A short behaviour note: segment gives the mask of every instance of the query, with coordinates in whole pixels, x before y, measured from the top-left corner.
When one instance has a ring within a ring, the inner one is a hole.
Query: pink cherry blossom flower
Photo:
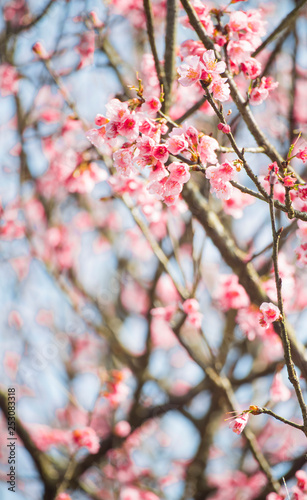
[[[213,138],[209,136],[203,135],[200,140],[198,147],[198,151],[200,156],[201,161],[205,167],[207,163],[213,164],[217,163],[217,157],[214,150],[218,149],[219,145],[216,139]]]
[[[223,164],[209,167],[207,167],[206,172],[206,176],[210,181],[211,188],[218,198],[225,199],[229,199],[232,193],[233,188],[229,181],[234,179],[237,171],[235,165],[231,162],[226,161]]]
[[[261,317],[260,323],[264,328],[268,328],[270,324],[281,319],[282,319],[282,317],[280,311],[278,307],[272,303],[269,303],[265,302],[260,306],[260,310],[262,314],[262,319]]]
[[[154,147],[152,153],[155,158],[163,163],[165,163],[167,160],[169,156],[169,153],[165,144],[160,144]]]
[[[250,103],[256,105],[261,104],[268,96],[270,91],[275,90],[278,86],[278,82],[274,82],[272,78],[270,77],[262,77],[261,82],[259,86],[252,89],[250,96]]]
[[[304,162],[306,162],[307,160],[307,145],[303,150],[299,150],[299,151],[295,156],[300,159]]]
[[[229,99],[230,91],[229,84],[224,82],[228,81],[227,80],[226,78],[218,78],[214,80],[213,81],[208,89],[213,93],[213,97],[218,100],[222,102],[226,101]]]
[[[248,19],[246,13],[242,11],[235,11],[230,14],[230,18],[228,23],[228,27],[232,30],[231,31],[237,32],[241,30],[245,30],[247,27]]]
[[[233,63],[238,64],[239,64],[246,60],[246,58],[250,56],[251,52],[253,51],[253,47],[249,41],[242,39],[238,41],[231,40],[228,45],[227,48],[227,52],[228,50],[229,57]]]
[[[137,172],[133,164],[133,153],[131,149],[127,148],[121,148],[113,154],[114,165],[120,175],[127,177],[131,176],[133,174],[137,173]]]
[[[251,57],[241,63],[241,69],[245,75],[245,76],[250,78],[253,79],[257,78],[261,73],[261,63],[255,59]]]
[[[275,89],[279,86],[279,82],[275,82],[272,77],[268,76],[269,77],[262,77],[261,82],[261,86],[269,91],[271,91]]]
[[[106,141],[106,131],[105,127],[103,127],[99,129],[91,129],[87,131],[86,136],[89,141],[98,149],[102,149]]]
[[[74,445],[78,449],[83,448],[83,447],[87,448],[90,453],[93,454],[97,453],[100,447],[99,439],[95,431],[90,427],[86,427],[84,428],[76,429],[72,431],[72,441]]]
[[[121,122],[123,120],[129,115],[128,104],[127,102],[122,102],[115,98],[109,101],[106,105],[106,116],[109,120],[117,122]]]
[[[137,115],[133,114],[130,114],[120,123],[117,129],[119,134],[125,137],[130,141],[132,141],[136,140],[139,134],[138,121]]]
[[[188,143],[184,136],[185,135],[180,132],[180,134],[173,130],[166,142],[165,144],[166,144],[168,150],[171,154],[176,155],[184,150],[188,148]]]
[[[258,105],[262,104],[263,101],[266,100],[269,94],[268,90],[262,87],[256,87],[252,89],[250,96],[250,103],[254,105]]]
[[[194,84],[199,81],[201,74],[202,70],[202,66],[200,62],[200,58],[197,56],[188,56],[184,61],[184,62],[177,70],[180,76],[178,82],[183,86],[189,86]]]
[[[198,130],[194,127],[190,125],[191,126],[186,126],[184,123],[183,128],[185,131],[185,136],[189,141],[192,145],[196,147],[198,144],[198,138],[199,134]]]
[[[292,175],[288,175],[283,178],[283,182],[284,186],[289,187],[293,187],[296,183],[297,182],[296,178],[291,176]]]
[[[256,36],[255,40],[259,45],[259,37],[261,37],[265,35],[266,29],[265,30],[266,21],[263,21],[260,9],[251,9],[246,13],[247,15],[248,20],[247,27],[247,31]],[[256,48],[256,46],[253,47]]]
[[[152,153],[153,149],[156,144],[154,140],[152,138],[145,135],[141,135],[143,136],[138,137],[136,141],[137,147],[139,151],[139,154],[144,156],[148,156],[152,155]]]
[[[112,370],[109,378],[106,384],[106,391],[104,392],[104,396],[108,401],[112,408],[117,408],[122,402],[126,400],[129,393],[129,388],[125,382],[125,381],[128,376],[128,371],[124,369],[120,371],[118,370]]]
[[[176,204],[178,202],[179,198],[179,194],[168,194],[164,196],[164,203],[168,206],[172,206]]]
[[[169,175],[167,170],[163,164],[159,160],[157,163],[153,165],[151,171],[149,175],[149,181],[159,181],[168,176]]]
[[[213,50],[209,50],[204,53],[202,58],[204,63],[205,71],[212,76],[217,75],[224,72],[226,68],[226,65],[224,61],[217,61]]]
[[[172,181],[176,181],[181,184],[185,183],[190,179],[189,166],[185,163],[174,162],[169,165],[168,164],[168,169],[171,173],[170,178]]]
[[[170,175],[170,176],[167,177],[163,179],[160,182],[163,187],[163,196],[178,196],[181,192],[183,188],[183,185]]]
[[[150,116],[153,115],[154,116],[161,108],[161,102],[158,98],[154,96],[150,96],[150,97],[145,98],[145,103],[142,104],[142,111],[150,115]]]
[[[229,423],[229,427],[233,430],[233,432],[239,435],[240,434],[241,434],[245,427],[248,421],[249,417],[249,413],[247,412],[241,415],[240,415],[234,419]]]
[[[108,119],[102,115],[101,114],[97,114],[95,118],[95,124],[100,127],[100,126],[105,125],[108,121]]]

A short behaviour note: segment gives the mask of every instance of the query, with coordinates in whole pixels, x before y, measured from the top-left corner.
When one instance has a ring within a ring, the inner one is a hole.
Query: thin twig
[[[276,226],[274,208],[273,200],[274,192],[274,183],[271,184],[270,199],[270,212],[272,232],[273,242],[273,252],[272,257],[274,265],[274,271],[277,294],[277,300],[282,319],[279,321],[280,325],[281,337],[284,351],[284,355],[288,373],[288,377],[295,390],[298,402],[301,409],[304,425],[304,432],[307,437],[307,409],[302,392],[299,381],[292,358],[291,347],[287,330],[285,324],[285,319],[282,294],[282,280],[279,273],[278,254],[279,246],[279,242],[281,234],[281,230],[277,231]]]
[[[162,103],[162,107],[163,111],[168,112],[172,99],[172,89],[175,72],[176,48],[176,27],[178,11],[178,0],[167,0],[166,28],[165,41],[164,66],[165,79],[164,94],[164,102]]]
[[[161,87],[164,86],[164,77],[159,59],[156,46],[154,33],[153,16],[151,2],[150,0],[143,0],[144,9],[146,18],[147,31],[150,45],[152,53],[154,58],[155,66],[159,82]]]
[[[300,430],[304,432],[304,426],[288,420],[276,414],[276,413],[269,409],[264,407],[260,408],[258,407],[259,412],[265,414],[269,415],[282,422],[288,425]]]
[[[295,20],[299,14],[300,9],[306,4],[307,0],[301,0],[296,6],[279,24],[275,29],[262,43],[257,49],[253,52],[252,57],[256,57],[263,49],[279,35],[282,31],[290,26]]]

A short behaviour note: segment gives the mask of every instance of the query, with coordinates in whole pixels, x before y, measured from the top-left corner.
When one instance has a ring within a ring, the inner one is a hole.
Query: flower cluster
[[[238,10],[231,13],[229,21],[226,25],[227,35],[228,41],[227,50],[231,65],[232,71],[237,72],[241,69],[245,73],[247,72],[249,77],[252,78],[258,76],[260,72],[259,62],[252,58],[251,57],[251,53],[261,44],[261,37],[265,35],[265,24],[261,16],[261,11],[254,9],[246,12]],[[240,67],[243,63],[243,67]]]
[[[222,102],[227,101],[230,94],[230,89],[228,83],[226,83],[227,78],[223,78],[219,75],[224,72],[226,68],[225,62],[216,60],[215,54],[213,50],[209,50],[204,52],[202,56],[192,55],[187,56],[184,60],[184,62],[177,70],[180,76],[178,80],[181,85],[185,86],[189,86],[202,81],[208,86],[208,90],[212,93],[214,98]]]
[[[160,108],[160,102],[156,97],[151,96],[138,102],[137,107],[135,100],[123,103],[116,99],[112,99],[107,105],[107,116],[97,115],[95,122],[101,129],[93,129],[88,132],[87,136],[94,146],[98,148],[118,146],[113,154],[114,165],[120,177],[136,177],[145,166],[151,167],[148,179],[148,191],[158,199],[163,201],[168,205],[173,205],[178,199],[184,185],[190,178],[189,165],[184,162],[173,162],[166,165],[169,159],[169,155],[179,155],[184,159],[195,162],[199,161],[204,165],[217,163],[217,157],[214,151],[220,146],[214,138],[200,133],[192,126],[174,127],[164,143],[161,136],[169,130],[164,120],[154,121],[153,117]],[[236,170],[234,165],[226,162],[219,167],[218,174],[212,176],[216,192],[221,192],[227,190],[226,197],[230,191],[228,180],[232,179]],[[126,138],[130,142],[123,142]]]

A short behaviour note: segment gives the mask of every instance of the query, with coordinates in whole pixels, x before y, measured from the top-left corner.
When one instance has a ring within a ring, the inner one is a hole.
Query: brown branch
[[[282,422],[288,425],[300,430],[304,432],[304,426],[288,420],[278,415],[270,409],[262,407],[263,408],[258,407],[258,409],[261,414],[265,414],[269,415]]]
[[[156,47],[155,41],[153,21],[153,16],[151,2],[150,0],[143,0],[144,9],[146,18],[147,32],[152,53],[154,58],[155,66],[159,82],[161,87],[164,86],[164,76],[159,59]]]
[[[201,350],[199,346],[195,349],[190,346],[180,333],[181,327],[187,315],[182,314],[182,316],[173,330],[179,341],[191,357],[205,373],[217,391],[221,392],[226,400],[227,404],[231,410],[237,410],[237,405],[233,391],[228,378],[224,375],[220,375],[213,366],[215,360],[210,360],[210,364],[205,362],[205,361],[201,355]],[[280,485],[274,478],[269,465],[261,450],[253,433],[250,429],[247,428],[243,431],[249,446],[254,457],[258,463],[260,468],[264,473],[268,479],[269,482],[274,491],[279,491]]]
[[[201,224],[204,228],[206,232],[220,252],[225,262],[233,271],[238,277],[241,284],[245,289],[250,298],[251,302],[259,306],[264,302],[269,300],[261,285],[260,279],[253,265],[247,262],[246,254],[238,247],[221,222],[216,213],[210,210],[208,203],[202,195],[194,182],[190,180],[185,186],[183,192],[183,197],[187,203],[192,214]],[[294,362],[300,369],[304,377],[307,379],[307,360],[305,350],[302,344],[297,341],[290,325],[287,325],[288,334],[293,358]],[[276,332],[281,337],[281,328],[279,323],[275,321],[274,326]]]
[[[307,0],[301,0],[301,1],[297,3],[296,7],[285,17],[275,29],[262,43],[257,49],[253,52],[252,57],[256,57],[267,45],[271,42],[285,29],[292,25],[295,20],[299,14],[299,12],[304,5],[306,4]]]
[[[271,184],[270,203],[270,213],[272,230],[273,244],[273,253],[272,258],[273,258],[275,281],[277,293],[278,305],[282,318],[279,322],[280,326],[280,335],[283,345],[284,355],[288,373],[288,377],[295,390],[298,402],[300,406],[304,424],[304,432],[307,437],[307,409],[292,358],[291,346],[285,322],[282,293],[282,280],[279,273],[278,253],[279,249],[279,243],[281,232],[281,230],[277,231],[276,226],[274,208],[273,200],[274,192],[274,183]]]
[[[172,89],[175,72],[176,48],[176,27],[178,11],[178,0],[167,0],[166,28],[165,41],[164,64],[165,81],[164,92],[165,94],[162,109],[164,112],[168,112],[172,101]]]

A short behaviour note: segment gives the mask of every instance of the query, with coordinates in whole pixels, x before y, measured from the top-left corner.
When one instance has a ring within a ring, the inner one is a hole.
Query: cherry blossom
[[[189,56],[185,58],[185,61],[177,70],[180,76],[178,80],[181,85],[185,86],[189,86],[194,84],[198,82],[201,76],[202,70],[202,66],[200,62],[200,58],[197,56]]]
[[[281,319],[281,315],[280,311],[278,307],[272,303],[263,302],[261,306],[260,305],[260,310],[262,314],[262,319],[261,317],[260,323],[264,328],[268,328],[270,324]]]
[[[207,50],[203,55],[202,59],[204,64],[205,72],[209,74],[209,75],[213,77],[220,74],[224,72],[226,68],[226,65],[224,61],[217,61],[213,50]]]
[[[245,413],[241,415],[240,415],[232,420],[229,424],[229,426],[233,431],[234,433],[238,434],[238,435],[242,433],[244,429],[247,424],[249,417],[249,413]]]

